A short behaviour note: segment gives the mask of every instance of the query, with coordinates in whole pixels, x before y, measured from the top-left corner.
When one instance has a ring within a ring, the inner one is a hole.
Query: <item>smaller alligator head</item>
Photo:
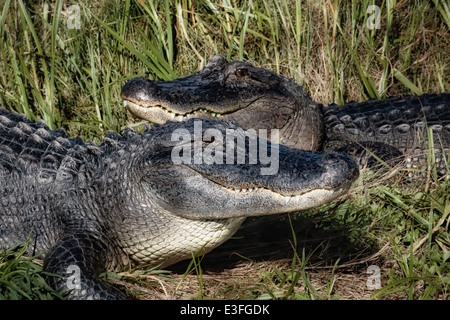
[[[303,90],[292,80],[268,70],[255,67],[248,63],[240,61],[234,61],[228,62],[223,56],[215,55],[203,69],[193,75],[171,81],[154,81],[142,78],[136,78],[127,82],[121,91],[125,106],[136,116],[154,123],[162,124],[169,120],[176,121],[184,121],[190,118],[219,119],[232,118],[245,129],[280,129],[280,142],[287,146],[305,150],[319,150],[323,142],[323,123],[321,107],[313,102]]]

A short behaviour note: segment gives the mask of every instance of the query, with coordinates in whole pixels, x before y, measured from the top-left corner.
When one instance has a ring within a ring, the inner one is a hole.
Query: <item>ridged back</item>
[[[327,132],[327,140],[326,149],[336,149],[350,142],[363,141],[374,141],[386,143],[403,151],[419,146],[427,140],[427,127],[433,130],[435,144],[448,148],[450,144],[450,94],[442,94],[427,94],[420,96],[393,97],[382,100],[370,100],[361,103],[353,102],[341,106],[333,105],[324,108],[324,119]]]
[[[38,170],[40,175],[40,179],[54,179],[58,169],[62,168],[61,175],[68,174],[75,175],[80,164],[86,161],[93,154],[100,152],[99,148],[92,144],[85,144],[81,138],[69,139],[63,129],[51,130],[41,121],[33,123],[25,116],[20,114],[10,112],[3,108],[0,108],[0,176],[10,174],[14,172],[19,173],[24,173]]]

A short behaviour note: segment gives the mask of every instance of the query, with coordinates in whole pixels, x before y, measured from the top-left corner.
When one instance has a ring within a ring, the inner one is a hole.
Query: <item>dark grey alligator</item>
[[[358,175],[357,165],[348,155],[336,153],[321,153],[291,149],[284,146],[273,145],[262,139],[254,138],[231,121],[221,122],[197,119],[181,123],[171,122],[163,126],[148,127],[141,135],[129,129],[124,135],[109,132],[100,146],[83,142],[81,138],[68,139],[63,130],[50,131],[42,122],[32,123],[25,116],[0,109],[0,248],[10,247],[30,237],[29,254],[44,253],[44,269],[60,276],[48,278],[53,287],[66,293],[68,299],[118,299],[126,296],[97,277],[104,270],[119,270],[139,266],[166,266],[190,257],[192,252],[203,254],[223,243],[234,233],[246,217],[274,214],[312,208],[344,194]],[[275,174],[261,174],[269,163],[262,156],[269,154],[277,162]],[[256,148],[250,148],[250,144],[256,142]]]
[[[204,68],[193,75],[171,81],[153,81],[141,78],[135,78],[126,83],[122,91],[122,97],[127,107],[134,115],[155,123],[163,123],[168,120],[181,121],[194,117],[210,119],[221,119],[232,118],[246,129],[279,129],[281,143],[291,147],[306,150],[333,150],[344,151],[354,156],[358,161],[361,167],[380,158],[384,160],[393,159],[406,159],[408,166],[417,166],[427,162],[428,134],[429,129],[434,133],[434,148],[439,169],[445,169],[443,153],[447,155],[450,145],[450,94],[427,94],[418,97],[414,96],[394,97],[381,100],[371,100],[360,103],[352,102],[343,106],[333,105],[326,107],[316,103],[292,80],[265,69],[257,68],[246,62],[236,61],[228,62],[223,56],[215,55]]]

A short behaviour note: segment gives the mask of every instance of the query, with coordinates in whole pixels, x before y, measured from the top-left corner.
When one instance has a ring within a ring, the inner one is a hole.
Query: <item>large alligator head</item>
[[[190,118],[219,119],[233,118],[237,122],[245,129],[279,129],[281,143],[298,149],[309,150],[319,150],[323,142],[324,133],[321,106],[315,104],[303,90],[292,80],[265,69],[255,67],[248,63],[240,61],[234,61],[228,62],[223,56],[215,55],[203,69],[193,75],[171,81],[154,81],[142,78],[135,78],[126,83],[122,91],[122,97],[126,106],[132,114],[151,122],[162,124],[169,120],[176,121],[184,121]]]
[[[138,142],[135,153],[146,152],[145,163],[151,163],[142,170],[136,164],[131,165],[140,172],[139,185],[130,197],[133,202],[148,198],[143,204],[152,212],[149,218],[143,218],[149,213],[129,214],[123,224],[135,227],[125,233],[138,233],[134,236],[126,236],[145,245],[127,247],[126,251],[144,251],[135,254],[142,256],[144,261],[153,264],[168,264],[189,257],[191,251],[209,251],[230,237],[246,217],[267,215],[304,210],[326,203],[346,193],[358,174],[358,167],[349,155],[334,153],[322,153],[292,149],[285,146],[270,143],[237,126],[232,120],[212,121],[201,119],[191,119],[183,123],[171,122],[151,128],[151,142]],[[154,234],[151,239],[143,239],[141,234],[147,232]],[[138,205],[129,205],[134,210],[144,210]],[[157,248],[163,252],[145,252]],[[139,221],[144,221],[145,225],[137,228]]]
[[[151,148],[156,153],[152,158],[151,172],[145,178],[157,203],[172,213],[183,217],[197,219],[227,218],[255,216],[308,209],[327,202],[345,193],[358,174],[357,166],[351,157],[345,154],[333,153],[323,153],[293,149],[269,142],[236,125],[233,120],[215,121],[207,121],[200,119],[190,119],[183,126],[175,123],[169,123],[153,132],[163,133]]]

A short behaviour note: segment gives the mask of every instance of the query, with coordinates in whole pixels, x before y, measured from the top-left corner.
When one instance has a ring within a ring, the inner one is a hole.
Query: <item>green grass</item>
[[[42,271],[41,266],[32,261],[37,257],[25,257],[25,253],[27,248],[27,243],[23,243],[9,249],[0,252],[0,300],[45,300],[62,299],[62,296],[47,285],[44,278],[51,275]]]
[[[231,59],[242,59],[293,78],[317,101],[325,104],[384,97],[391,95],[450,91],[450,57],[448,53],[450,10],[446,0],[418,1],[376,1],[380,5],[380,28],[371,30],[365,26],[370,16],[366,11],[375,1],[252,0],[238,1],[182,0],[140,1],[55,1],[48,5],[46,1],[3,0],[0,14],[0,105],[25,114],[33,120],[42,119],[52,128],[64,127],[71,136],[81,135],[98,142],[107,130],[121,131],[123,127],[136,122],[123,109],[120,94],[121,87],[128,79],[139,76],[162,80],[168,80],[195,72],[215,53],[220,53]],[[384,285],[379,291],[356,297],[420,299],[449,299],[449,212],[448,179],[440,182],[430,169],[423,185],[401,183],[397,175],[380,182],[362,180],[371,187],[356,186],[346,201],[335,203],[305,214],[320,218],[316,224],[324,230],[331,228],[345,230],[349,243],[378,249],[387,248],[375,262],[380,263]],[[302,239],[297,239],[298,254],[293,256],[288,265],[267,267],[247,288],[236,289],[230,282],[220,293],[212,293],[208,276],[196,261],[193,275],[202,289],[192,296],[196,298],[246,297],[251,298],[327,299],[348,297],[340,290],[337,273],[342,274],[346,261],[335,259],[327,269],[323,287],[312,281],[318,271],[311,266],[319,251],[325,250],[325,242],[306,250]],[[77,5],[80,11],[81,29],[67,28],[69,5]],[[361,273],[366,266],[362,263],[356,273]]]

